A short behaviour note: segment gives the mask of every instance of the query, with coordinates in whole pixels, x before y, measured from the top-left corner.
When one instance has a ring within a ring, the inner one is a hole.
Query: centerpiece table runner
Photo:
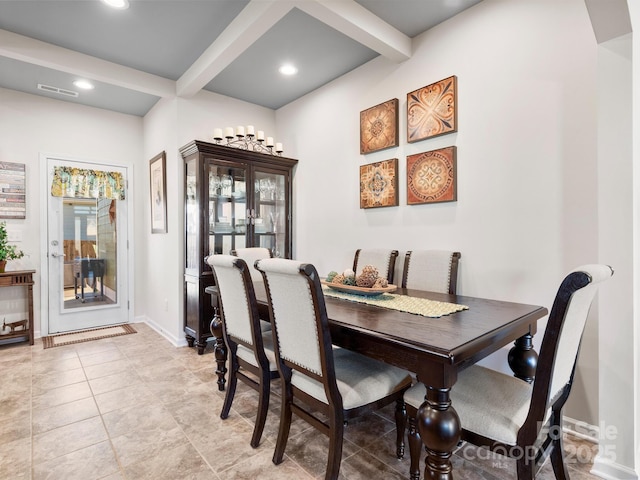
[[[354,294],[339,292],[323,285],[323,291],[325,296],[337,298],[355,302],[362,303],[405,312],[433,318],[437,318],[470,308],[468,306],[431,300],[423,298],[387,293],[375,296],[365,296]]]

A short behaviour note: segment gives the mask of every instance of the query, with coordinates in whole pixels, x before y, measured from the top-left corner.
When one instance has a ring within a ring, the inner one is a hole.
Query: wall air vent
[[[37,88],[43,91],[49,92],[72,97],[77,97],[79,96],[78,92],[73,91],[60,88],[52,86],[42,84],[38,84]]]

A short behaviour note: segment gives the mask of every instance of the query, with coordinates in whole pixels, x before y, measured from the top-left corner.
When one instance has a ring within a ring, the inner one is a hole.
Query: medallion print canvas
[[[397,159],[393,159],[361,166],[360,167],[360,208],[370,208],[392,206],[398,206],[398,196]]]
[[[365,154],[396,146],[399,144],[398,126],[398,99],[393,99],[363,111],[360,114],[360,153]]]
[[[410,143],[457,131],[457,76],[452,76],[407,94],[407,141]]]
[[[436,150],[407,156],[407,204],[412,205],[419,204],[457,201],[456,174],[456,147],[452,146]]]

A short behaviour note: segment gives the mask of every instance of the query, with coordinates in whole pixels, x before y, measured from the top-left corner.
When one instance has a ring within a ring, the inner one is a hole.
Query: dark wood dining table
[[[432,318],[324,295],[333,343],[413,372],[427,388],[425,400],[418,413],[418,426],[427,454],[425,465],[425,479],[452,480],[451,454],[459,442],[461,428],[460,421],[450,398],[450,391],[454,386],[459,372],[505,346],[514,343],[508,354],[508,362],[516,377],[532,382],[538,357],[531,342],[537,328],[537,321],[548,314],[545,307],[503,301],[414,290],[399,289],[393,293],[464,305],[469,309],[437,318]],[[256,296],[262,313],[268,312],[265,287],[256,284]],[[224,360],[226,355],[216,354],[216,361]],[[218,363],[218,372],[224,374],[225,368]]]

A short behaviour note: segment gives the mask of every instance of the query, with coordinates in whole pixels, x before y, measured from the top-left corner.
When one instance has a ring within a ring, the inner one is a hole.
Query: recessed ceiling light
[[[72,83],[78,88],[86,90],[90,90],[94,89],[94,85],[89,82],[90,81],[84,80],[77,80]]]
[[[102,0],[103,2],[104,3],[113,8],[120,9],[125,9],[129,8],[129,1],[127,0]]]
[[[284,64],[278,69],[281,74],[290,76],[291,75],[295,75],[298,71],[298,70],[294,65],[290,64]]]

